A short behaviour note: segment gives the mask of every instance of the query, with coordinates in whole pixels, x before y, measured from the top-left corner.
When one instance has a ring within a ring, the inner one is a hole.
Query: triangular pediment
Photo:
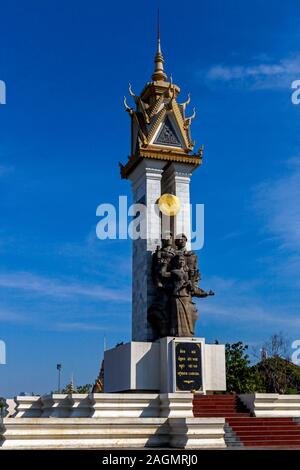
[[[173,112],[167,112],[163,117],[160,122],[156,123],[156,129],[153,133],[153,135],[149,142],[150,145],[158,146],[175,147],[182,149],[186,148],[186,144],[176,118]]]
[[[181,147],[181,143],[179,138],[173,125],[169,117],[170,116],[167,116],[160,129],[153,143],[155,144],[171,146]]]

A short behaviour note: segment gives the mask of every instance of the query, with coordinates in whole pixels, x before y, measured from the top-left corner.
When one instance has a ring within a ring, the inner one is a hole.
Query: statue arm
[[[198,287],[196,288],[194,288],[192,292],[192,296],[201,298],[209,296],[211,296],[215,295],[213,291],[211,290],[208,291],[208,292]]]

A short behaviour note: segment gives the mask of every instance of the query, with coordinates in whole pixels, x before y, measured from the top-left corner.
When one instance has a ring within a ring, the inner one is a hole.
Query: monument
[[[136,227],[140,229],[140,236],[133,238],[132,321],[132,341],[105,352],[105,373],[104,392],[149,391],[158,391],[162,393],[189,391],[217,391],[226,389],[224,345],[205,345],[205,339],[195,337],[195,325],[198,315],[194,298],[202,298],[214,295],[211,290],[205,291],[199,285],[201,275],[198,266],[198,258],[191,248],[190,182],[193,171],[201,165],[203,146],[195,154],[190,127],[195,115],[195,111],[188,118],[186,113],[191,97],[181,104],[177,100],[181,89],[172,80],[168,80],[164,68],[159,31],[152,80],[146,84],[139,96],[134,93],[130,84],[129,91],[135,107],[130,106],[124,96],[125,108],[131,119],[131,153],[125,165],[120,164],[122,178],[131,180],[134,204],[145,207],[142,216],[143,230],[139,219]]]
[[[146,85],[139,97],[128,87],[135,104],[135,110],[124,101],[131,120],[131,154],[125,166],[121,165],[121,176],[132,181],[133,200],[140,208],[143,217],[133,216],[135,230],[141,234],[133,239],[132,326],[132,342],[105,351],[104,364],[91,393],[52,393],[40,396],[18,396],[7,405],[6,416],[0,429],[0,447],[13,449],[124,448],[160,447],[191,448],[225,448],[225,418],[207,416],[199,418],[194,415],[194,392],[203,393],[226,390],[224,345],[207,344],[204,338],[195,337],[195,326],[198,314],[194,299],[212,296],[213,292],[204,290],[198,285],[201,279],[197,255],[191,250],[190,179],[193,172],[202,162],[202,149],[194,155],[190,129],[194,114],[186,118],[186,108],[189,102],[178,104],[179,87],[168,80],[163,67],[159,36],[152,81]],[[104,372],[104,394],[103,389],[103,368]]]
[[[121,176],[132,181],[133,200],[139,207],[142,217],[134,215],[134,229],[141,235],[133,238],[132,341],[107,351],[92,393],[73,393],[72,387],[65,393],[52,393],[39,396],[20,396],[1,402],[0,437],[0,449],[98,449],[129,448],[136,449],[145,447],[194,449],[254,446],[272,447],[299,445],[299,434],[300,396],[258,393],[201,397],[199,394],[226,390],[224,345],[208,344],[203,337],[194,336],[198,316],[195,300],[215,295],[199,286],[201,279],[196,252],[191,249],[190,181],[193,171],[202,163],[202,149],[195,154],[190,129],[195,113],[188,118],[185,113],[190,100],[180,104],[177,100],[180,90],[165,74],[159,36],[152,81],[147,83],[140,96],[134,95],[130,85],[129,90],[135,104],[134,109],[124,102],[131,119],[131,152],[127,163],[121,166]],[[261,419],[268,420],[270,431],[261,433]],[[283,431],[274,438],[274,424]]]

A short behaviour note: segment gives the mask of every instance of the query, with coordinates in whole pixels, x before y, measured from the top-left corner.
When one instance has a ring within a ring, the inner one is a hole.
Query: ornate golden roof
[[[147,83],[139,97],[132,90],[129,84],[129,92],[135,104],[134,108],[129,106],[125,96],[124,101],[125,108],[131,118],[131,154],[126,165],[120,164],[122,177],[126,179],[142,158],[151,158],[163,160],[167,162],[173,161],[187,163],[196,166],[202,163],[202,147],[197,154],[192,154],[194,143],[191,138],[190,127],[195,115],[195,109],[190,117],[186,117],[186,108],[190,102],[190,95],[184,103],[178,103],[177,98],[180,92],[180,88],[172,82],[172,77],[169,82],[163,66],[164,61],[161,49],[160,34],[158,28],[157,49],[154,61],[155,67],[151,82]]]

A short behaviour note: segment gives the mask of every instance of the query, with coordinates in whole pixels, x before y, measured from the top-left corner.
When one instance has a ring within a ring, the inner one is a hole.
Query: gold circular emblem
[[[170,216],[174,216],[179,212],[180,208],[180,200],[177,196],[170,194],[165,193],[167,194],[164,194],[160,197],[158,202],[158,206],[161,212],[165,215]]]

